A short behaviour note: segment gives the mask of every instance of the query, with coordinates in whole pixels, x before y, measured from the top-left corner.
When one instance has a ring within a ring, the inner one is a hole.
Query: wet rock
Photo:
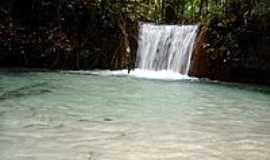
[[[205,51],[210,45],[209,43],[205,43],[207,39],[208,29],[207,27],[202,27],[200,32],[196,39],[195,44],[194,42],[193,52],[192,56],[190,69],[189,71],[189,75],[198,77],[202,77],[206,76],[208,71],[207,64],[205,57],[206,56]]]

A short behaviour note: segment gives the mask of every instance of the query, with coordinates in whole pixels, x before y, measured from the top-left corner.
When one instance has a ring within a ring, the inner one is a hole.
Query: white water
[[[193,46],[197,33],[198,26],[194,25],[185,25],[181,26],[175,25],[160,25],[146,24],[144,23],[140,25],[139,45],[137,53],[137,64],[138,68],[144,70],[161,71],[163,72],[168,71],[169,73],[173,72],[184,75],[187,75],[189,70],[191,57]]]
[[[158,71],[149,70],[137,69],[133,70],[128,73],[128,70],[124,69],[126,70],[118,70],[114,71],[108,70],[104,70],[86,71],[82,71],[84,70],[78,71],[63,71],[63,73],[77,74],[81,74],[83,75],[85,74],[105,76],[126,76],[138,78],[148,79],[152,79],[171,80],[184,80],[182,79],[196,80],[197,78],[186,76],[188,75],[184,75],[171,71],[164,70]]]

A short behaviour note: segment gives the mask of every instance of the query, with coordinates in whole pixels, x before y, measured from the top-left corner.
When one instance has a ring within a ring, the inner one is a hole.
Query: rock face
[[[200,30],[200,32],[197,37],[194,44],[193,48],[193,52],[190,65],[189,74],[190,76],[201,77],[207,77],[209,71],[206,59],[206,55],[205,49],[207,38],[208,28],[206,27],[201,27]]]
[[[217,25],[215,26],[207,26],[209,27],[202,26],[200,31],[195,42],[194,47],[189,74],[190,76],[203,77],[215,80],[227,81],[236,82],[244,82],[264,84],[270,84],[270,55],[269,57],[270,49],[270,37],[266,29],[264,34],[258,31],[260,29],[249,28],[249,26],[244,26],[236,28],[231,28],[231,29],[226,26]]]

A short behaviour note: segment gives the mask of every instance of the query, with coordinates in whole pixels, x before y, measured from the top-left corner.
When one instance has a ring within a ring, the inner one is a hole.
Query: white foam
[[[187,75],[182,75],[182,74],[171,71],[165,70],[158,71],[139,69],[131,70],[129,74],[127,69],[124,70],[117,70],[113,71],[109,70],[103,70],[85,71],[69,71],[65,73],[82,74],[88,74],[104,76],[128,76],[137,78],[150,79],[171,80],[194,80],[198,78],[190,77]]]
[[[171,71],[165,70],[155,71],[151,70],[135,69],[135,70],[130,72],[130,75],[135,77],[151,79],[155,79],[174,80],[186,79],[190,79],[192,78],[186,75],[182,75],[182,74]]]

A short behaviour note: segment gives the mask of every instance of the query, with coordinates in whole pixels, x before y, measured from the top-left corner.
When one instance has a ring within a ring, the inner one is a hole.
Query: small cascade
[[[179,73],[183,75],[187,75],[189,70],[192,51],[194,42],[197,34],[198,26],[196,25],[185,25],[181,26],[177,25],[156,25],[152,24],[142,23],[140,25],[139,45],[137,53],[137,63],[136,61],[137,68],[144,70],[159,71],[166,71]]]

